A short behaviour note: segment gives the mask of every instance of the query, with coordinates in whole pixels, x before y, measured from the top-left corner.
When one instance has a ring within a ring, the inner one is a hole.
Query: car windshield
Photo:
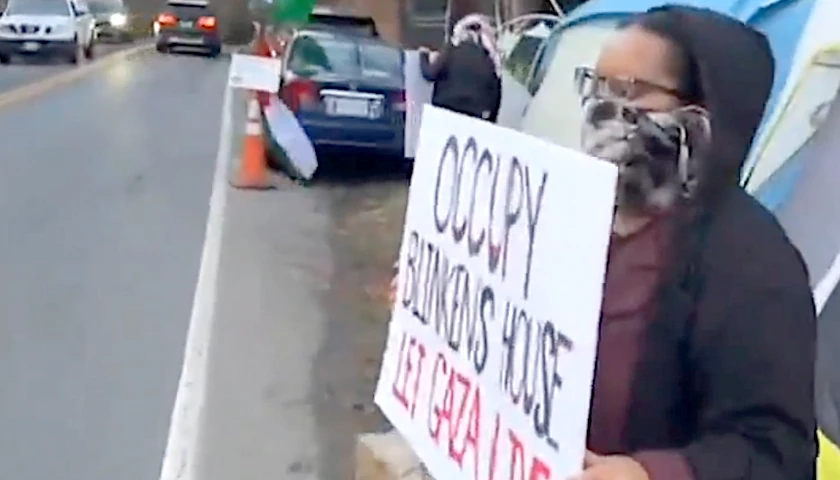
[[[384,44],[364,41],[360,42],[353,39],[306,36],[300,38],[295,42],[289,63],[291,70],[305,76],[310,76],[324,73],[355,77],[361,75],[375,77],[398,78],[402,73],[402,55],[399,49]]]
[[[119,2],[107,1],[91,1],[88,3],[91,13],[96,14],[116,13],[122,11],[122,6]]]
[[[373,76],[401,77],[403,72],[403,59],[401,50],[388,45],[371,43],[364,43],[360,45],[360,57],[363,74]]]
[[[168,9],[178,18],[182,20],[189,20],[194,21],[203,16],[211,16],[213,15],[207,6],[201,5],[195,5],[175,3],[168,4]]]
[[[68,4],[65,0],[17,0],[9,2],[5,15],[51,15],[70,16],[70,10]]]

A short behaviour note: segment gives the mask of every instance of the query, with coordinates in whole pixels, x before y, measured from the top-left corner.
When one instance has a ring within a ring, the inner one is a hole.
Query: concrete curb
[[[152,50],[152,43],[144,44],[109,54],[92,62],[81,65],[73,69],[56,74],[34,83],[16,89],[0,95],[0,109],[13,104],[25,101],[64,85],[71,83],[88,75],[118,62]]]
[[[385,433],[371,433],[359,435],[357,439],[355,480],[431,480],[422,463],[408,444],[396,430]]]

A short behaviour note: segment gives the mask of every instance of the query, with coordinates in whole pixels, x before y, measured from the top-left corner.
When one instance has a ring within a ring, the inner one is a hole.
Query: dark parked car
[[[162,53],[166,53],[176,50],[186,50],[203,52],[213,57],[221,55],[222,46],[217,17],[210,7],[207,1],[197,0],[169,0],[164,10],[157,18],[153,26],[157,51]]]
[[[322,150],[339,149],[403,159],[405,114],[406,109],[403,70],[404,58],[402,50],[379,39],[331,30],[306,28],[295,32],[285,50],[279,96],[294,114],[316,148]]]

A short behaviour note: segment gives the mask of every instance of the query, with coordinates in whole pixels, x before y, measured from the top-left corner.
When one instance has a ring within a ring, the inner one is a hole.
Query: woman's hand
[[[630,457],[621,455],[609,455],[603,456],[595,454],[591,452],[587,452],[584,461],[584,471],[579,475],[570,480],[650,480],[646,470],[637,461]]]

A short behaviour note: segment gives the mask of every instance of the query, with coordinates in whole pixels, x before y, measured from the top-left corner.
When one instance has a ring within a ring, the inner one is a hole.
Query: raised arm
[[[444,47],[438,53],[434,59],[430,59],[430,53],[427,49],[420,52],[420,66],[422,75],[427,81],[432,82],[437,81],[445,70],[448,57],[448,48]]]

